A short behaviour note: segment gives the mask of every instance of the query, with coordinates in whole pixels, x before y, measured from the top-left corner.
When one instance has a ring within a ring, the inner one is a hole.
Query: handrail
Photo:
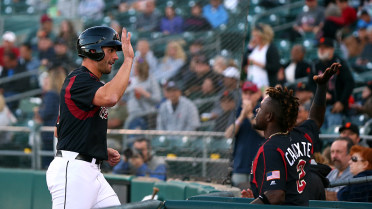
[[[0,78],[0,84],[6,83],[9,82],[20,79],[25,77],[29,77],[33,75],[38,75],[38,70],[36,69],[33,70],[20,73],[17,73],[13,75],[10,77],[8,77]]]
[[[363,176],[365,177],[360,177],[348,179],[346,180],[342,180],[331,182],[330,183],[329,187],[334,187],[346,185],[356,184],[361,183],[365,183],[372,182],[372,176]]]

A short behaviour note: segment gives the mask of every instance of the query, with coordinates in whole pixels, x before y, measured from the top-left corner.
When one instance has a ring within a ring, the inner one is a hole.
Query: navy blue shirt
[[[306,194],[305,190],[310,183],[309,175],[305,175],[310,172],[310,164],[311,156],[313,153],[313,146],[312,142],[319,137],[319,129],[313,120],[307,120],[302,124],[294,128],[288,135],[279,134],[271,137],[259,148],[257,155],[254,161],[252,170],[253,176],[251,183],[252,190],[255,198],[269,190],[283,190],[285,193],[285,205],[308,205],[308,197]]]
[[[102,160],[107,160],[108,156],[107,151],[107,117],[108,111],[106,107],[101,107],[93,105],[93,99],[97,90],[104,85],[97,77],[86,68],[82,66],[69,74],[65,80],[61,91],[59,123],[57,125],[58,140],[57,149],[71,151],[86,155]]]
[[[235,136],[235,140],[233,156],[234,156],[233,171],[234,173],[247,174],[251,174],[251,168],[253,160],[256,155],[259,148],[262,144],[264,142],[264,138],[260,135],[258,133],[252,126],[249,119],[245,118],[241,124],[239,130]],[[237,118],[242,110],[240,105],[237,114]]]

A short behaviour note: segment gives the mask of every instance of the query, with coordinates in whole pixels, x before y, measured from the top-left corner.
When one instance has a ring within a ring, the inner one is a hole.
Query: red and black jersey
[[[57,148],[59,150],[64,150],[76,152],[83,154],[102,160],[107,160],[107,115],[108,111],[106,107],[101,107],[93,105],[93,99],[97,90],[104,85],[97,77],[86,68],[82,66],[69,74],[65,80],[61,92],[59,121],[57,124],[58,141]]]
[[[252,174],[251,187],[255,198],[269,190],[281,190],[285,191],[285,205],[308,205],[308,199],[306,191],[305,191],[310,182],[309,176],[311,155],[313,154],[313,141],[319,137],[319,129],[313,120],[308,120],[296,127],[287,135],[276,135],[268,139],[259,149],[252,166]]]

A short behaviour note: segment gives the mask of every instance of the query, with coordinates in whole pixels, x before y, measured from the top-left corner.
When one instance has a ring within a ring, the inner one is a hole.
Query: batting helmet
[[[122,51],[121,44],[118,33],[113,29],[109,27],[103,26],[96,26],[87,29],[81,33],[78,38],[77,45],[78,55],[81,57],[86,57],[93,60],[98,61],[102,60],[105,55],[102,47],[106,46],[110,46],[115,47],[117,51]]]

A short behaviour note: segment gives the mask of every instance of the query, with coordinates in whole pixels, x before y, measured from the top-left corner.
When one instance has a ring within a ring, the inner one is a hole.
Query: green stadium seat
[[[140,179],[136,179],[136,178],[132,180],[130,191],[131,196],[130,198],[130,202],[137,202],[142,200],[145,196],[150,195],[153,193],[153,189],[155,182],[156,181],[145,181]]]
[[[351,202],[335,201],[323,201],[315,200],[311,200],[309,201],[309,205],[310,207],[325,208],[323,207],[331,208],[350,209],[371,209],[372,207],[372,203]]]
[[[163,208],[163,202],[158,200],[144,200],[146,201],[135,202],[126,204],[119,206],[110,207],[100,208],[103,209],[159,209]]]
[[[37,209],[47,209],[52,208],[52,199],[46,183],[46,175],[45,171],[34,171],[34,175],[32,189],[32,208]]]
[[[161,200],[185,200],[185,192],[186,184],[185,182],[175,181],[170,181],[166,182],[156,182],[154,186],[155,188],[156,186],[159,190],[158,195],[158,199]]]

